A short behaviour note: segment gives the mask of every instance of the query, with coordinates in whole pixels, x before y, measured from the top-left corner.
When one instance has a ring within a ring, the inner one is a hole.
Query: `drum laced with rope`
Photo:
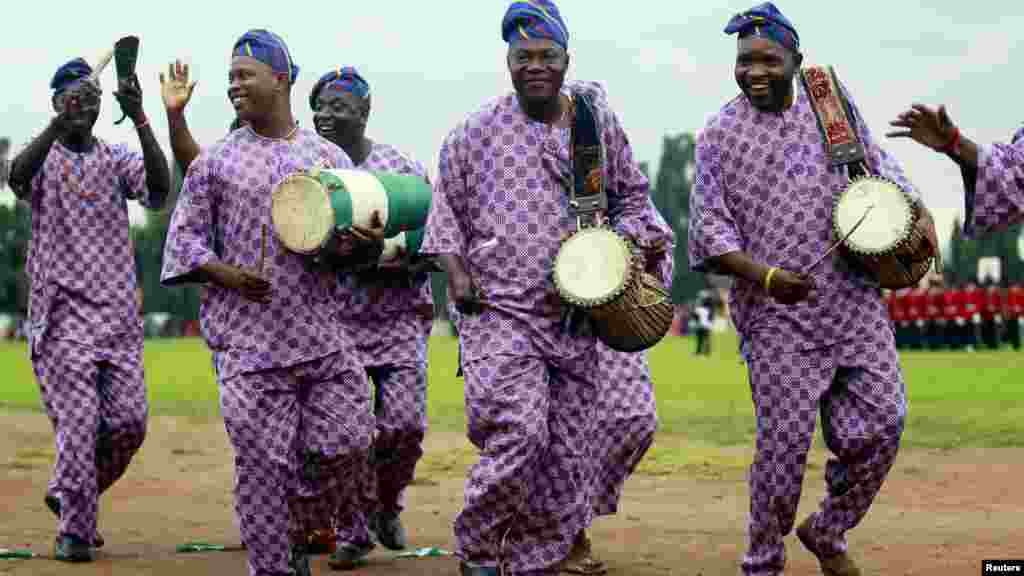
[[[923,212],[920,205],[894,183],[883,178],[872,176],[855,178],[836,201],[833,211],[833,227],[837,236],[844,239],[841,249],[845,255],[878,280],[880,287],[894,290],[916,285],[927,273],[937,256],[929,248],[933,240],[921,233],[918,224]]]
[[[603,150],[600,144],[600,133],[587,96],[578,93],[573,99],[574,120],[572,126],[571,146],[574,177],[572,185],[568,186],[571,198],[569,204],[577,220],[577,231],[562,243],[554,261],[553,280],[560,297],[570,307],[569,314],[577,310],[584,312],[595,335],[610,348],[626,352],[636,352],[649,348],[661,340],[671,327],[674,311],[669,295],[658,279],[644,270],[644,261],[627,240],[607,226],[601,214],[608,208],[602,177]]]
[[[934,264],[935,270],[941,274],[941,259],[933,221],[921,202],[890,180],[870,173],[863,143],[853,123],[853,110],[840,86],[833,68],[829,66],[807,66],[799,73],[816,118],[831,168],[847,167],[851,182],[836,200],[832,213],[832,227],[837,237],[841,253],[855,266],[874,278],[882,288],[895,290],[916,285]],[[920,231],[922,222],[926,231]]]

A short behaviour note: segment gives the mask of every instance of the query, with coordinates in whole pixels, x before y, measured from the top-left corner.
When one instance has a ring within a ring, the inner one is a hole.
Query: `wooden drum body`
[[[674,311],[668,294],[655,277],[640,270],[627,242],[612,230],[604,227],[583,228],[567,239],[560,248],[554,263],[554,282],[561,298],[569,304],[586,309],[596,336],[610,348],[626,352],[636,352],[651,347],[663,338],[670,328]]]

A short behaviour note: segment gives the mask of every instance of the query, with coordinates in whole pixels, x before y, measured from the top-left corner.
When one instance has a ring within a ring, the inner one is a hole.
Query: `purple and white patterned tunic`
[[[978,146],[978,168],[973,188],[969,186],[966,201],[966,211],[967,217],[964,224],[965,231],[970,237],[992,229],[997,229],[1021,221],[1024,217],[1024,127],[1015,133],[1010,144],[993,144],[989,146]]]
[[[489,306],[479,319],[464,320],[458,325],[464,362],[499,354],[543,356],[592,345],[587,339],[561,339],[558,325],[562,304],[551,277],[554,259],[564,238],[576,230],[568,211],[568,195],[560,179],[569,174],[569,129],[558,129],[530,120],[521,110],[513,92],[485,105],[448,135],[440,154],[440,171],[422,252],[426,254],[455,254],[461,256]],[[603,86],[596,83],[570,82],[563,90],[586,90],[592,97],[606,152],[604,175],[608,195],[610,220],[615,230],[645,247],[660,241],[672,241],[671,234],[650,220],[646,211],[649,183],[634,160],[629,141],[616,115],[609,108]]]
[[[225,380],[236,374],[286,367],[323,357],[336,352],[353,350],[348,333],[338,330],[340,289],[336,275],[312,268],[306,258],[288,251],[275,239],[270,222],[271,190],[290,173],[320,166],[351,169],[352,163],[342,149],[307,129],[299,129],[291,141],[266,139],[244,126],[203,152],[191,165],[169,228],[164,257],[162,281],[170,285],[187,280],[201,265],[214,261],[255,270],[265,249],[263,272],[272,285],[273,295],[268,305],[247,301],[240,293],[210,283],[202,294],[200,317],[203,335],[213,353],[218,377]]]
[[[733,283],[730,305],[748,367],[757,422],[756,452],[749,478],[751,497],[748,549],[741,566],[747,576],[776,576],[786,566],[783,538],[794,526],[808,451],[820,409],[826,443],[835,455],[826,466],[826,483],[829,491],[814,519],[808,545],[821,557],[846,551],[845,532],[859,523],[868,510],[896,456],[906,411],[906,398],[890,321],[877,283],[855,271],[839,254],[822,262],[811,272],[816,284],[808,299],[792,306],[776,303],[759,285],[737,278]],[[689,257],[693,269],[706,271],[709,259],[740,250],[758,262],[799,272],[826,250],[832,242],[831,207],[848,183],[846,169],[829,169],[815,115],[801,84],[791,107],[780,113],[763,113],[754,108],[744,96],[737,97],[708,122],[696,145],[696,182],[691,195]],[[876,144],[854,106],[858,132],[863,139],[871,172],[891,179],[917,198],[897,163]]]
[[[374,281],[372,276],[368,280],[355,275],[345,275],[342,280],[345,284],[348,299],[343,308],[344,319],[365,366],[419,365],[427,363],[427,341],[432,327],[433,309],[429,272],[413,278],[403,274],[392,274]],[[371,153],[358,168],[369,170],[414,175],[427,179],[426,169],[394,147],[386,144],[374,142]]]
[[[707,260],[734,251],[744,251],[756,261],[797,272],[823,254],[833,241],[832,206],[849,181],[845,169],[829,169],[814,112],[800,82],[793,106],[779,114],[761,113],[741,95],[710,119],[698,139],[696,153],[697,171],[690,203],[689,252],[691,266],[698,271],[708,271]],[[806,301],[791,307],[770,299],[759,285],[740,279],[735,280],[730,296],[730,312],[742,340],[744,357],[770,356],[839,345],[853,356],[887,347],[892,339],[890,321],[877,283],[853,270],[837,250],[811,272],[816,287]],[[877,145],[851,100],[864,143],[871,172],[890,179],[914,197],[919,197],[896,161]]]
[[[155,209],[145,182],[145,172],[142,154],[120,144],[112,144],[96,139],[93,151],[77,154],[55,141],[43,165],[30,184],[31,190],[14,189],[15,195],[30,201],[32,238],[28,259],[28,274],[31,282],[29,339],[35,351],[44,338],[72,341],[84,346],[107,350],[142,350],[142,321],[135,293],[137,285],[134,253],[130,235],[127,200],[137,200],[146,207]]]

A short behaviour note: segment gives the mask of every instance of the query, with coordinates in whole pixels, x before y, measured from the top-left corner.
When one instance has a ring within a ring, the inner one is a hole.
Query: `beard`
[[[763,112],[781,112],[784,108],[787,100],[793,93],[793,81],[792,77],[768,80],[768,94],[764,94],[752,95],[749,84],[745,82],[740,83],[741,90],[755,108]]]

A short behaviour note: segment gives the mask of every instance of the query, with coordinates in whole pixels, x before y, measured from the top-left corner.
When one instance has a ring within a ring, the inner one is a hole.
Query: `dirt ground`
[[[232,481],[231,454],[221,423],[166,417],[153,418],[146,444],[126,475],[101,501],[100,529],[107,543],[93,565],[69,566],[45,558],[0,561],[0,574],[25,575],[246,575],[244,551],[178,555],[174,546],[191,540],[233,545],[239,541],[230,491]],[[849,535],[850,544],[866,575],[978,575],[982,559],[1024,557],[1024,449],[975,449],[954,451],[904,451],[868,518]],[[610,566],[610,574],[637,576],[670,575],[703,576],[736,575],[745,542],[747,490],[742,474],[712,480],[678,476],[635,476],[628,482],[618,516],[599,520],[591,531],[597,553]],[[4,434],[0,435],[0,548],[28,548],[49,556],[55,532],[55,521],[41,502],[53,458],[52,433],[42,414],[2,413]],[[453,548],[451,524],[462,502],[463,483],[460,470],[419,478],[407,495],[408,508],[403,517],[412,547]],[[449,558],[395,559],[392,552],[378,548],[357,573],[379,575],[457,575],[457,562]],[[822,494],[822,452],[813,452],[800,517],[813,510]],[[787,540],[790,575],[818,575],[817,562],[790,536]],[[466,446],[459,434],[430,433],[427,456]],[[314,559],[314,574],[330,574],[324,556]]]

